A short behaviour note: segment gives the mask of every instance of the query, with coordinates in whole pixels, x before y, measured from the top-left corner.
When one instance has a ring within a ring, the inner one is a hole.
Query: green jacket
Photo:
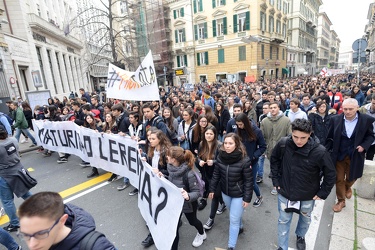
[[[266,118],[262,120],[261,125],[261,127],[260,127],[267,145],[266,156],[270,159],[272,152],[273,149],[279,140],[283,137],[287,136],[292,133],[290,119],[284,115],[282,111],[279,111],[279,113],[276,117],[272,117],[270,113],[268,114]]]
[[[27,129],[28,128],[28,124],[22,109],[19,107],[18,107],[15,112],[14,123],[15,124],[13,124],[15,128],[23,129]]]

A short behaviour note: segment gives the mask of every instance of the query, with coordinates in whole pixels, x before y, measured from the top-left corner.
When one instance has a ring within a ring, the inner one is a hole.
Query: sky
[[[371,3],[375,2],[375,0],[323,0],[323,4],[320,8],[320,12],[325,12],[331,21],[332,23],[331,29],[335,30],[338,36],[341,41],[340,48],[340,52],[351,49],[353,42],[358,39],[362,37],[365,33],[365,26],[368,22],[367,18],[369,7]]]

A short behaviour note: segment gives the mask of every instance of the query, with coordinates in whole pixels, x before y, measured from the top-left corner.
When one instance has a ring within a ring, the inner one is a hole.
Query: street
[[[83,208],[93,215],[96,222],[97,230],[105,234],[114,244],[119,249],[144,249],[140,243],[149,233],[137,206],[137,196],[129,196],[128,193],[134,188],[130,187],[120,192],[115,188],[123,182],[122,178],[110,184],[106,181],[111,174],[98,170],[102,176],[88,180],[85,176],[91,172],[91,167],[83,168],[78,164],[82,161],[73,154],[69,159],[68,163],[62,164],[55,163],[59,156],[54,152],[51,157],[44,157],[34,151],[22,154],[21,160],[25,167],[34,169],[30,174],[38,180],[38,185],[30,191],[34,193],[42,191],[53,191],[60,192],[64,199]],[[239,236],[236,249],[262,249],[266,250],[277,249],[277,197],[270,194],[272,180],[267,177],[269,172],[268,161],[266,161],[264,182],[260,186],[264,201],[260,207],[254,208],[251,204],[244,213],[244,233]],[[332,193],[322,206],[323,202],[319,205],[324,211],[322,217],[314,214],[308,237],[306,236],[307,249],[328,249],[331,232],[331,226],[333,214],[331,208],[334,202]],[[223,214],[216,216],[214,227],[207,232],[207,239],[199,249],[227,249],[229,214],[227,209]],[[188,224],[187,220],[183,217],[183,225],[180,230],[180,249],[194,249],[191,244],[197,232],[193,227]],[[290,234],[290,249],[295,248],[295,237],[294,232],[296,223],[298,219],[295,214],[292,224]],[[203,224],[207,221],[210,207],[210,201],[204,211],[198,211],[198,217]],[[15,198],[16,206],[20,205],[23,199]],[[7,223],[3,217],[0,221],[3,227]],[[18,243],[20,242],[15,233],[11,233]],[[27,249],[25,242],[21,242],[22,246]],[[156,249],[153,245],[150,250]],[[0,249],[6,249],[1,245]]]

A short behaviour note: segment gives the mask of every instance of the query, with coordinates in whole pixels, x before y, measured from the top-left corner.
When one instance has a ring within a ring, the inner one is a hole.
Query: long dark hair
[[[156,136],[159,140],[160,149],[160,153],[166,153],[171,146],[171,143],[169,139],[166,134],[162,131],[158,129],[154,130],[151,130],[151,134],[155,134]],[[149,144],[148,151],[148,156],[151,160],[152,159],[154,155],[155,147],[153,147],[150,145]],[[164,165],[163,161],[163,157],[160,157],[159,159],[159,163],[160,165]]]
[[[97,124],[96,120],[92,114],[89,114],[85,116],[84,125],[84,127],[89,128],[95,130],[97,130]],[[87,121],[87,117],[91,117],[93,120],[93,122],[89,124]]]
[[[214,125],[208,125],[204,131],[204,135],[206,132],[206,131],[211,130],[214,134],[214,138],[211,144],[208,143],[205,137],[206,136],[203,136],[199,150],[198,154],[199,158],[205,161],[207,160],[214,159],[215,155],[215,153],[219,144],[218,139],[217,141],[218,135],[217,131]]]
[[[168,107],[164,107],[162,114],[162,116],[167,126],[171,131],[175,131],[175,129],[173,125],[174,118],[173,115],[172,110]],[[168,110],[170,112],[170,116],[169,118],[165,118],[163,115],[163,114],[165,110]]]
[[[197,122],[194,128],[193,129],[193,141],[194,143],[198,143],[204,136],[203,134],[205,129],[208,125],[210,125],[209,121],[206,115],[204,114],[202,114],[198,116]],[[202,119],[205,118],[207,120],[206,127],[202,128],[200,124],[200,120]]]
[[[244,125],[244,129],[240,129],[237,125],[237,133],[241,139],[243,141],[247,140],[251,141],[255,141],[257,139],[256,136],[255,132],[251,126],[249,118],[244,113],[240,113],[235,117],[235,121],[238,122],[242,122]]]
[[[24,101],[24,102],[21,103],[21,105],[24,111],[29,110],[27,111],[31,111],[31,107],[30,107],[29,103],[28,103]]]
[[[209,123],[210,123],[214,124],[218,122],[218,120],[213,111],[211,107],[212,106],[207,105],[204,105],[205,113],[207,119]]]

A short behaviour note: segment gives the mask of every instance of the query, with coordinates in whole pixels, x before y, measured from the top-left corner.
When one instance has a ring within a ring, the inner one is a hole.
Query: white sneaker
[[[273,195],[277,195],[278,193],[276,189],[277,188],[273,188],[271,191],[272,196]]]
[[[5,211],[3,207],[1,207],[0,210],[0,217],[4,216],[5,215],[6,215]]]
[[[28,139],[23,139],[22,141],[21,139],[21,144],[27,143],[28,141]]]
[[[200,235],[202,234],[198,234],[200,233],[198,232],[192,244],[194,247],[198,247],[202,245],[204,240],[207,238],[206,232],[204,230],[204,234]]]

